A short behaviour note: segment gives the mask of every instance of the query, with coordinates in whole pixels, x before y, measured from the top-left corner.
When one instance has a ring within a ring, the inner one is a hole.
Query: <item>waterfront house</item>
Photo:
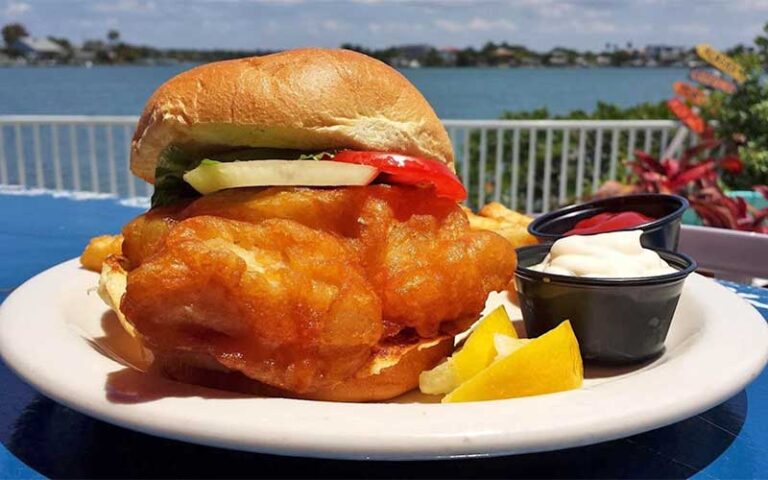
[[[73,52],[72,61],[74,64],[83,65],[91,65],[96,62],[96,52],[91,50],[86,50],[82,48],[76,48]]]
[[[612,62],[612,60],[610,56],[606,54],[601,54],[596,57],[595,62],[598,66],[610,66]]]
[[[644,50],[645,57],[656,61],[662,65],[670,65],[682,61],[688,51],[685,47],[664,45],[647,45]]]
[[[503,47],[499,47],[491,52],[490,57],[490,61],[492,65],[497,66],[506,67],[510,67],[517,66],[519,62],[517,53],[513,50],[509,48]]]
[[[66,50],[60,45],[47,38],[28,37],[22,37],[16,40],[9,46],[9,50],[17,52],[22,56],[29,61],[55,61],[62,60],[67,54]]]
[[[460,49],[450,47],[452,48],[443,48],[438,51],[438,54],[444,66],[455,66],[457,62]]]
[[[556,48],[550,52],[548,59],[548,64],[551,66],[565,66],[569,65],[569,61],[568,52],[562,49]]]

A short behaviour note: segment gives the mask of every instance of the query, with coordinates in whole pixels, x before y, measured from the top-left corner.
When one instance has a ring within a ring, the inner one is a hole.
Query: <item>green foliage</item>
[[[768,21],[763,27],[763,33],[766,35],[760,35],[755,38],[754,42],[757,49],[757,54],[761,59],[764,66],[768,61]]]
[[[6,47],[12,55],[13,54],[17,53],[9,50],[13,43],[20,38],[28,36],[29,34],[25,26],[19,23],[13,23],[3,26],[1,31],[2,37]]]
[[[723,180],[729,188],[740,190],[750,190],[755,185],[768,185],[768,85],[762,77],[763,71],[760,64],[766,60],[762,57],[768,53],[758,42],[760,53],[756,54],[746,53],[736,56],[747,73],[747,80],[732,94],[717,93],[713,98],[716,106],[709,112],[708,119],[716,121],[716,137],[724,139],[727,143],[729,152],[738,154],[744,164],[744,171],[739,174],[723,173]],[[768,47],[768,39],[757,37],[766,41],[766,47]]]
[[[655,103],[647,102],[627,107],[622,107],[615,104],[598,101],[595,109],[591,112],[586,112],[582,110],[575,110],[563,115],[551,115],[547,108],[541,108],[528,111],[503,112],[501,119],[561,119],[584,120],[624,120],[647,119],[674,119],[673,115],[669,111],[664,101]]]
[[[458,171],[469,191],[468,205],[475,207],[494,199],[483,195],[496,191],[496,181],[501,184],[499,201],[525,210],[529,198],[533,200],[532,210],[541,211],[547,201],[549,209],[570,203],[579,197],[585,196],[609,178],[624,180],[627,174],[623,159],[630,157],[631,149],[647,149],[657,153],[661,148],[659,136],[647,131],[637,131],[633,137],[626,131],[606,129],[599,135],[593,130],[574,129],[567,132],[540,130],[521,130],[516,137],[512,131],[504,132],[502,138],[496,130],[487,132],[484,141],[480,132],[470,131],[467,148],[461,138],[457,144],[457,156],[464,159],[464,151],[472,161],[457,165]],[[545,108],[523,111],[505,112],[501,119],[512,120],[566,119],[579,120],[619,120],[672,118],[664,102],[646,103],[628,107],[603,102],[599,102],[592,112],[578,110],[562,115],[553,115]],[[583,169],[577,169],[577,161],[582,152],[586,160]],[[532,193],[527,191],[527,180],[530,174],[534,180]],[[502,139],[500,163],[496,163],[499,139]],[[561,196],[560,187],[561,172],[567,180]],[[610,163],[615,148],[617,163]],[[487,180],[480,186],[481,176]],[[547,142],[551,145],[547,156]]]
[[[198,196],[197,192],[182,179],[185,172],[197,166],[202,160],[175,146],[170,146],[165,148],[159,157],[156,169],[154,191],[151,200],[151,207],[171,205],[184,199]]]

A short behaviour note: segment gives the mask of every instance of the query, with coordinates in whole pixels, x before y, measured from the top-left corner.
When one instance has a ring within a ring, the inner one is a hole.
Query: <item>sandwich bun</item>
[[[131,146],[131,171],[143,179],[153,184],[159,154],[170,145],[207,153],[243,148],[279,148],[316,151],[331,149],[348,149],[382,151],[429,158],[444,163],[453,169],[452,146],[444,127],[424,97],[403,75],[384,63],[362,54],[347,50],[310,48],[293,50],[269,55],[206,64],[181,73],[158,88],[148,101],[136,129]]]
[[[421,339],[408,343],[394,343],[379,346],[371,360],[352,377],[332,386],[301,394],[272,387],[250,378],[239,372],[227,369],[208,355],[185,351],[153,351],[152,371],[170,379],[190,384],[260,396],[290,397],[315,400],[342,402],[369,402],[391,399],[414,389],[418,386],[419,373],[431,369],[453,352],[454,340],[453,336],[443,336],[433,339]]]

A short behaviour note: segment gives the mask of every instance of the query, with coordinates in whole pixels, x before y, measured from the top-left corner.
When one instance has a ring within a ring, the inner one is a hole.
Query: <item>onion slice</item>
[[[183,179],[197,191],[203,195],[230,188],[266,186],[362,186],[370,184],[379,173],[378,169],[370,166],[327,161],[305,160],[255,160],[253,161],[221,162],[204,162],[194,169],[184,174]]]

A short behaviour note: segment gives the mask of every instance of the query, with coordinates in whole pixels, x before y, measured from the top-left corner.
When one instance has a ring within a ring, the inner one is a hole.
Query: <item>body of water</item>
[[[646,101],[658,101],[672,96],[672,82],[686,78],[687,68],[622,68],[558,69],[530,68],[508,69],[484,68],[444,68],[440,69],[407,69],[402,71],[425,95],[442,119],[496,119],[506,110],[528,110],[546,106],[552,113],[564,113],[576,109],[592,110],[598,100],[627,106]],[[149,95],[163,82],[191,65],[149,67],[127,66],[83,68],[71,67],[0,68],[0,114],[43,114],[138,115]]]

